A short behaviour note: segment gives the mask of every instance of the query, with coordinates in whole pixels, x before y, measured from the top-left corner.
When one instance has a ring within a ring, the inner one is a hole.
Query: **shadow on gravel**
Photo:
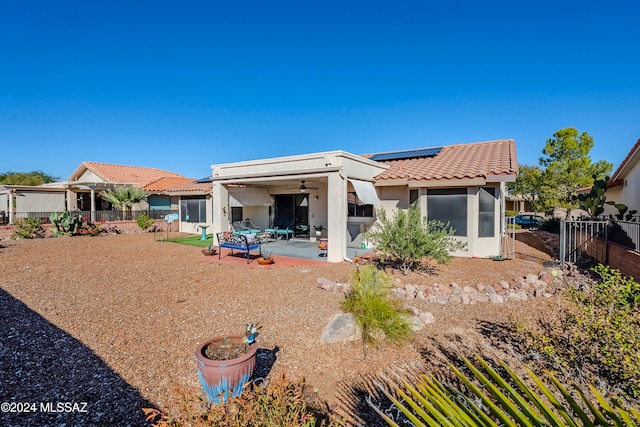
[[[274,349],[258,348],[256,354],[256,363],[252,377],[252,381],[261,382],[268,376],[276,360],[279,348],[277,345]]]
[[[0,288],[0,389],[0,401],[2,408],[0,415],[0,426],[96,426],[100,425],[137,426],[148,426],[141,408],[154,406],[105,364],[103,360],[82,343],[48,321]]]

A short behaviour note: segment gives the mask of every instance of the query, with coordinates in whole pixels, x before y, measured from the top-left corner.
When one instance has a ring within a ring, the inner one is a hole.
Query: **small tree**
[[[139,215],[136,221],[138,226],[144,231],[145,231],[153,225],[155,221],[145,213],[144,213],[140,215]]]
[[[425,258],[436,260],[440,264],[446,263],[451,257],[450,252],[466,248],[466,243],[456,240],[452,237],[455,230],[439,221],[428,221],[426,217],[421,217],[419,209],[416,207],[412,207],[407,210],[398,210],[392,218],[387,217],[386,213],[383,209],[377,211],[379,226],[372,228],[366,233],[367,239],[374,243],[379,251],[388,259],[399,266],[405,276],[413,269],[419,261]]]
[[[115,208],[123,211],[123,221],[125,218],[125,212],[130,210],[133,205],[141,201],[146,200],[147,196],[146,192],[144,190],[130,186],[123,187],[118,187],[113,190],[106,191],[100,194],[101,198],[111,203]]]
[[[593,163],[589,154],[594,145],[594,139],[586,132],[579,133],[576,128],[565,128],[554,133],[552,138],[548,139],[542,152],[544,156],[539,159],[540,165],[544,167],[538,187],[540,199],[539,205],[546,211],[550,211],[556,206],[569,208],[577,206],[572,198],[576,193],[578,189],[586,187],[590,185],[594,176],[601,179],[611,172],[613,165],[603,160]]]

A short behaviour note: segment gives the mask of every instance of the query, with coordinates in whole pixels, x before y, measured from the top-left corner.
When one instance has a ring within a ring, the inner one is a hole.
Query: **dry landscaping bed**
[[[258,322],[262,327],[257,341],[264,359],[260,372],[276,375],[285,371],[290,378],[305,377],[317,392],[317,398],[340,412],[358,417],[348,399],[349,387],[367,375],[410,362],[433,363],[427,358],[436,356],[435,346],[451,343],[473,347],[490,346],[492,338],[486,329],[499,328],[513,316],[532,320],[555,308],[554,298],[535,298],[520,302],[441,305],[423,302],[436,319],[408,345],[364,349],[360,342],[321,345],[319,338],[325,325],[338,312],[342,294],[324,291],[317,286],[318,278],[347,282],[355,268],[351,264],[321,264],[255,268],[221,262],[202,255],[199,248],[154,240],[152,234],[125,234],[94,237],[54,238],[0,242],[0,288],[2,336],[0,343],[0,401],[51,402],[87,402],[86,413],[0,414],[11,424],[94,425],[99,424],[144,425],[141,406],[154,406],[171,413],[182,407],[182,395],[197,395],[201,392],[195,370],[194,350],[202,340],[225,333],[241,333],[247,322]],[[518,233],[517,259],[498,262],[486,259],[454,259],[451,264],[437,267],[432,275],[396,275],[399,281],[416,285],[498,283],[541,271],[543,262],[551,260],[550,252],[533,233]]]

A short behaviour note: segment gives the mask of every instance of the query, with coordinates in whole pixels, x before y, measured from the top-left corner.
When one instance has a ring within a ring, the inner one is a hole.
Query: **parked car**
[[[531,214],[526,214],[522,215],[515,216],[515,223],[520,226],[524,228],[538,227],[544,220],[542,216]]]

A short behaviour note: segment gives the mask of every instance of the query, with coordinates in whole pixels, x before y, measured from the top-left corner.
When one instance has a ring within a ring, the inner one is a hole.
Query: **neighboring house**
[[[197,232],[197,223],[206,222],[207,202],[210,198],[209,194],[210,186],[195,183],[194,179],[186,178],[180,174],[153,168],[119,165],[94,162],[83,162],[66,181],[50,183],[38,186],[16,186],[10,185],[0,186],[0,210],[5,211],[9,222],[13,223],[13,216],[22,217],[28,216],[37,217],[48,216],[48,212],[75,211],[87,212],[92,220],[102,219],[115,220],[119,217],[110,204],[99,197],[100,192],[128,185],[144,189],[149,195],[147,201],[139,203],[132,210],[181,211],[185,213],[185,220],[180,222],[181,231]],[[194,205],[198,205],[194,213],[189,215],[190,210]],[[206,208],[200,210],[200,204]]]
[[[517,194],[513,194],[507,193],[505,201],[505,207],[506,211],[513,211],[519,214],[531,212],[535,212],[534,211],[529,200],[526,200],[523,195]]]
[[[501,255],[501,249],[506,190],[505,183],[515,181],[518,171],[514,140],[499,140],[486,142],[373,154],[361,156],[341,151],[334,151],[233,163],[212,165],[212,177],[206,180],[212,183],[213,232],[227,230],[234,221],[249,219],[263,229],[275,224],[295,228],[302,226],[311,227],[321,225],[326,228],[329,241],[328,260],[334,262],[342,261],[346,255],[347,245],[358,246],[363,232],[375,222],[375,210],[380,207],[389,213],[416,204],[428,218],[450,223],[457,238],[467,243],[467,250],[454,254],[460,256],[481,257]]]
[[[636,210],[640,212],[640,140],[638,140],[609,180],[607,186],[606,196],[607,200],[625,204],[631,210]],[[614,214],[618,211],[607,205],[606,213]]]

